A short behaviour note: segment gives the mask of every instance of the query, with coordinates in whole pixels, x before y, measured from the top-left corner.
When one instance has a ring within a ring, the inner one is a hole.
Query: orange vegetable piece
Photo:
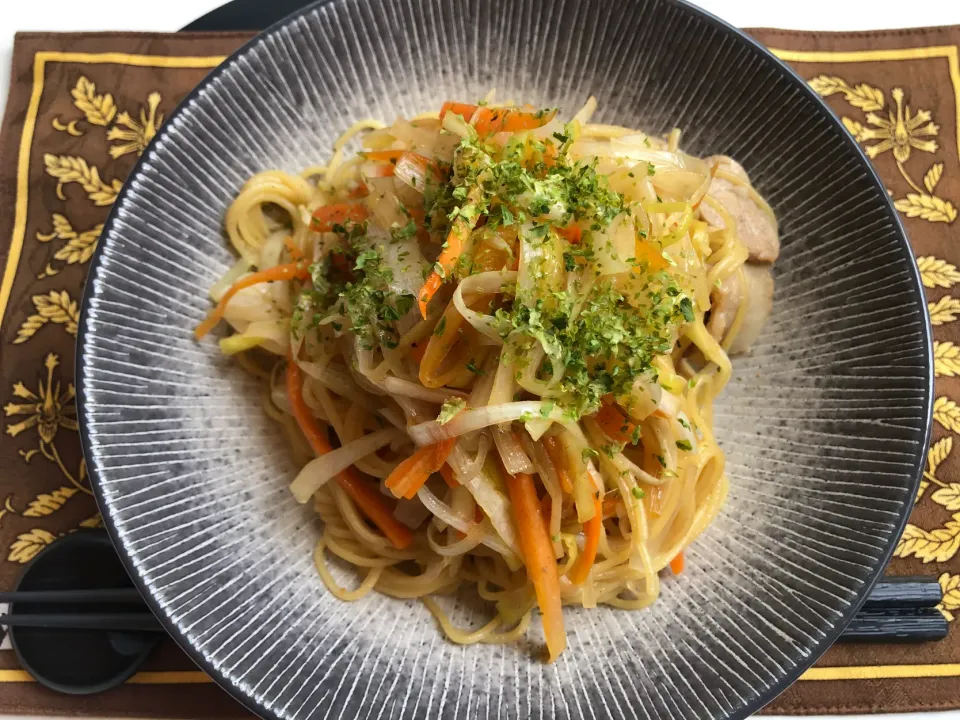
[[[566,454],[563,448],[561,448],[556,438],[552,436],[543,437],[542,441],[546,449],[548,456],[556,468],[563,493],[572,495],[573,491],[573,486],[566,463]]]
[[[570,581],[575,584],[582,584],[587,578],[596,558],[602,526],[602,500],[596,496],[594,501],[595,511],[592,517],[584,523],[585,542],[584,549],[577,557],[567,576]]]
[[[359,477],[352,467],[338,473],[336,481],[363,514],[378,527],[392,544],[399,549],[404,549],[412,543],[413,537],[409,529],[397,520],[393,515],[392,508],[388,506],[379,491]],[[318,456],[328,453],[332,449],[324,430],[320,427],[303,398],[302,391],[302,373],[291,355],[287,357],[286,386],[294,417],[311,447]]]
[[[628,420],[615,404],[604,404],[594,417],[598,425],[605,434],[613,440],[623,443],[632,443],[633,434],[637,426]]]
[[[313,213],[310,225],[311,230],[317,232],[331,232],[336,225],[343,225],[348,222],[362,222],[366,220],[369,214],[365,206],[359,203],[338,203],[330,205],[318,207]]]
[[[457,440],[455,437],[435,444],[419,448],[414,454],[402,462],[390,473],[385,482],[386,486],[395,496],[412,499],[427,480],[431,474],[440,470],[444,465]]]
[[[288,236],[284,238],[284,244],[288,252],[293,260],[296,261],[302,260],[304,256],[302,251],[294,243],[292,237]]]
[[[658,245],[649,241],[638,240],[635,244],[635,256],[638,266],[634,267],[634,272],[641,272],[643,268],[639,266],[645,260],[648,264],[648,268],[650,272],[655,272],[666,268],[669,264]]]
[[[468,123],[478,108],[478,105],[448,101],[443,104],[439,115],[441,122],[446,114],[450,112],[456,115],[460,115]]]
[[[194,332],[196,340],[201,339],[212,330],[223,317],[226,308],[229,302],[240,290],[265,282],[284,281],[294,279],[306,280],[310,278],[310,272],[300,263],[296,262],[277,266],[256,272],[240,279],[228,289],[214,309],[210,312],[205,320],[198,325]]]
[[[507,486],[516,521],[521,549],[528,576],[533,584],[541,614],[550,662],[554,662],[566,646],[566,636],[563,623],[559,576],[552,543],[545,527],[535,487],[531,476],[523,473],[508,478]]]
[[[580,244],[582,240],[582,231],[580,227],[576,225],[571,225],[564,228],[555,228],[556,232],[562,237],[572,244]]]
[[[685,565],[685,560],[683,552],[681,551],[670,561],[669,566],[672,572],[676,575],[678,575],[683,572]]]
[[[543,112],[533,112],[511,108],[485,108],[480,109],[477,115],[477,119],[474,125],[480,136],[494,134],[500,132],[516,132],[538,128],[550,122],[556,114],[555,110]]]

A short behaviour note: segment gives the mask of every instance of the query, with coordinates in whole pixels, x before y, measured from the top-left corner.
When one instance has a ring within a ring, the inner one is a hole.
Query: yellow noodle
[[[536,602],[525,567],[516,563],[516,524],[503,463],[531,476],[549,512],[543,527],[553,549],[562,605],[640,609],[657,601],[661,572],[694,541],[720,511],[728,489],[723,456],[712,431],[713,402],[733,374],[728,352],[751,309],[741,301],[723,338],[712,336],[705,322],[714,286],[736,275],[742,289],[747,252],[738,235],[736,217],[708,191],[713,177],[734,184],[775,223],[771,208],[745,179],[718,167],[705,172],[696,198],[678,190],[660,202],[644,162],[629,201],[636,218],[629,250],[661,252],[666,274],[691,301],[696,315],[670,329],[671,350],[653,358],[640,390],[626,389],[646,397],[643,414],[619,396],[612,399],[637,416],[624,420],[641,434],[634,446],[615,443],[590,411],[578,419],[551,413],[570,398],[571,368],[546,334],[511,326],[497,339],[484,336],[455,308],[450,281],[442,286],[424,319],[414,310],[395,324],[395,334],[361,337],[350,328],[363,306],[342,288],[344,300],[320,313],[308,293],[325,291],[326,271],[342,250],[343,232],[312,233],[309,220],[319,206],[353,202],[373,213],[367,224],[397,217],[397,226],[379,228],[382,237],[398,230],[421,201],[408,176],[403,182],[376,160],[351,151],[359,134],[375,130],[363,143],[370,150],[408,150],[451,162],[450,133],[435,122],[414,127],[417,147],[400,147],[411,134],[409,123],[388,128],[376,120],[363,120],[352,125],[335,143],[330,161],[294,175],[271,169],[247,181],[226,214],[225,225],[230,243],[254,270],[294,261],[300,252],[315,265],[311,283],[275,282],[263,296],[269,318],[291,323],[290,348],[303,370],[302,398],[321,431],[329,427],[345,450],[390,422],[428,423],[440,413],[445,390],[462,390],[478,408],[549,400],[541,414],[501,425],[520,440],[508,444],[518,456],[502,458],[488,426],[458,437],[448,463],[455,487],[449,489],[437,474],[427,480],[427,491],[399,501],[393,516],[410,525],[411,544],[396,548],[336,480],[326,481],[314,495],[313,506],[324,525],[313,559],[325,588],[341,600],[354,601],[374,591],[400,599],[420,598],[450,641],[460,644],[516,642],[526,634]],[[591,97],[566,128],[559,120],[536,136],[540,143],[569,130],[572,152],[578,145],[617,179],[631,172],[633,148],[651,148],[658,159],[690,174],[706,164],[681,154],[679,128],[657,138],[631,128],[589,122],[598,104]],[[482,313],[494,317],[520,294],[520,277],[544,250],[525,245],[526,225],[489,223],[463,235],[466,255],[504,257],[517,281],[486,296]],[[548,292],[535,285],[545,304],[555,306],[561,288],[569,299],[567,325],[583,322],[606,281],[594,267],[565,256],[550,266]],[[291,413],[281,361],[268,373],[243,351],[234,357],[245,370],[264,381],[263,407],[290,438],[293,460],[303,467],[312,455]],[[365,483],[383,482],[416,447],[407,437],[352,461]],[[431,596],[467,592],[489,604],[492,618],[476,629],[457,628]],[[450,229],[442,217],[415,231],[427,275]],[[606,516],[596,521],[597,552],[582,584],[572,582],[584,557],[589,519],[597,500]],[[539,438],[544,431],[565,449],[558,464]],[[353,590],[339,585],[332,565],[354,572]],[[710,226],[700,210],[701,203],[722,220],[723,228]],[[357,249],[347,268],[352,276],[363,270]],[[390,281],[399,281],[407,269],[391,267]],[[487,107],[513,107],[513,102],[497,103],[491,91]],[[618,276],[628,285],[639,267]],[[440,114],[429,111],[413,118],[437,120]],[[291,253],[280,243],[289,237],[296,249]],[[621,312],[632,312],[625,293]],[[584,492],[567,492],[567,481]],[[594,242],[585,231],[580,243]]]

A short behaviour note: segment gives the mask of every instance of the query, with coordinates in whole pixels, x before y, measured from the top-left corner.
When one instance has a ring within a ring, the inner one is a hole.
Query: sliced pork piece
[[[759,336],[771,313],[772,309],[774,284],[771,269],[767,265],[748,263],[743,267],[743,284],[738,272],[724,281],[711,294],[712,307],[707,327],[712,336],[720,342],[724,340],[735,322],[738,310],[743,302],[747,303],[744,317],[729,349],[730,354],[738,354],[746,352]]]
[[[776,223],[765,208],[757,203],[753,193],[747,188],[723,178],[715,178],[711,184],[708,193],[730,213],[736,225],[736,229],[740,239],[748,250],[750,259],[756,262],[774,262],[779,254],[780,245]],[[707,159],[710,164],[719,164],[719,169],[743,179],[749,185],[749,178],[743,167],[733,160],[724,156],[714,156]],[[726,227],[720,215],[706,203],[701,203],[700,210],[705,220],[714,227],[721,228]]]

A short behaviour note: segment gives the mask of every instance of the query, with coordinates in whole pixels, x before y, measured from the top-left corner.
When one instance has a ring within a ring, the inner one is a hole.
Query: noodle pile
[[[657,598],[663,568],[682,571],[684,550],[716,516],[727,490],[723,456],[712,433],[712,402],[732,375],[728,351],[750,320],[748,249],[737,234],[739,216],[712,193],[718,188],[754,209],[775,229],[773,217],[740,168],[726,158],[702,160],[679,151],[679,130],[664,137],[593,122],[594,98],[567,123],[555,111],[494,104],[492,96],[480,104],[446,103],[440,111],[390,125],[363,120],[340,137],[329,164],[294,175],[272,170],[251,178],[229,209],[225,228],[240,260],[209,292],[218,306],[196,331],[199,339],[223,318],[235,332],[220,340],[221,350],[264,379],[266,412],[284,427],[301,471],[290,487],[297,502],[312,502],[324,525],[315,553],[316,569],[332,594],[353,601],[374,590],[399,598],[421,598],[454,643],[510,642],[522,637],[539,607],[551,661],[566,647],[561,605],[644,607]],[[452,593],[465,585],[490,604],[491,620],[477,630],[456,629],[431,596]],[[331,556],[356,567],[358,584],[346,590],[331,573]],[[347,152],[359,139],[363,151]]]

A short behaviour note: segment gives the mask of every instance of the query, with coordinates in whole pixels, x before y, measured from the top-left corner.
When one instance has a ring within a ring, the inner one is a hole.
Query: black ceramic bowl
[[[800,79],[747,36],[690,6],[667,0],[339,0],[310,7],[259,36],[209,77],[165,124],[116,202],[90,273],[80,334],[79,397],[85,451],[104,516],[134,576],[170,630],[202,666],[243,702],[266,717],[637,718],[743,717],[765,704],[815,660],[839,634],[888,560],[913,498],[927,440],[932,380],[925,306],[911,253],[884,189],[849,135]],[[689,152],[729,154],[743,163],[780,218],[784,251],[776,267],[775,316],[718,403],[715,430],[726,452],[731,488],[724,511],[690,551],[687,573],[665,584],[661,600],[645,611],[568,611],[569,649],[554,666],[531,660],[528,647],[456,646],[445,641],[424,606],[375,595],[349,605],[326,594],[311,564],[316,525],[285,489],[293,473],[283,441],[261,408],[258,387],[220,355],[214,340],[195,343],[192,330],[210,308],[206,290],[233,262],[221,231],[225,209],[247,177],[266,168],[297,169],[326,159],[335,138],[357,118],[411,116],[451,98],[477,98],[493,87],[504,97],[572,112],[592,93],[600,98],[599,120],[663,131],[680,125]]]

